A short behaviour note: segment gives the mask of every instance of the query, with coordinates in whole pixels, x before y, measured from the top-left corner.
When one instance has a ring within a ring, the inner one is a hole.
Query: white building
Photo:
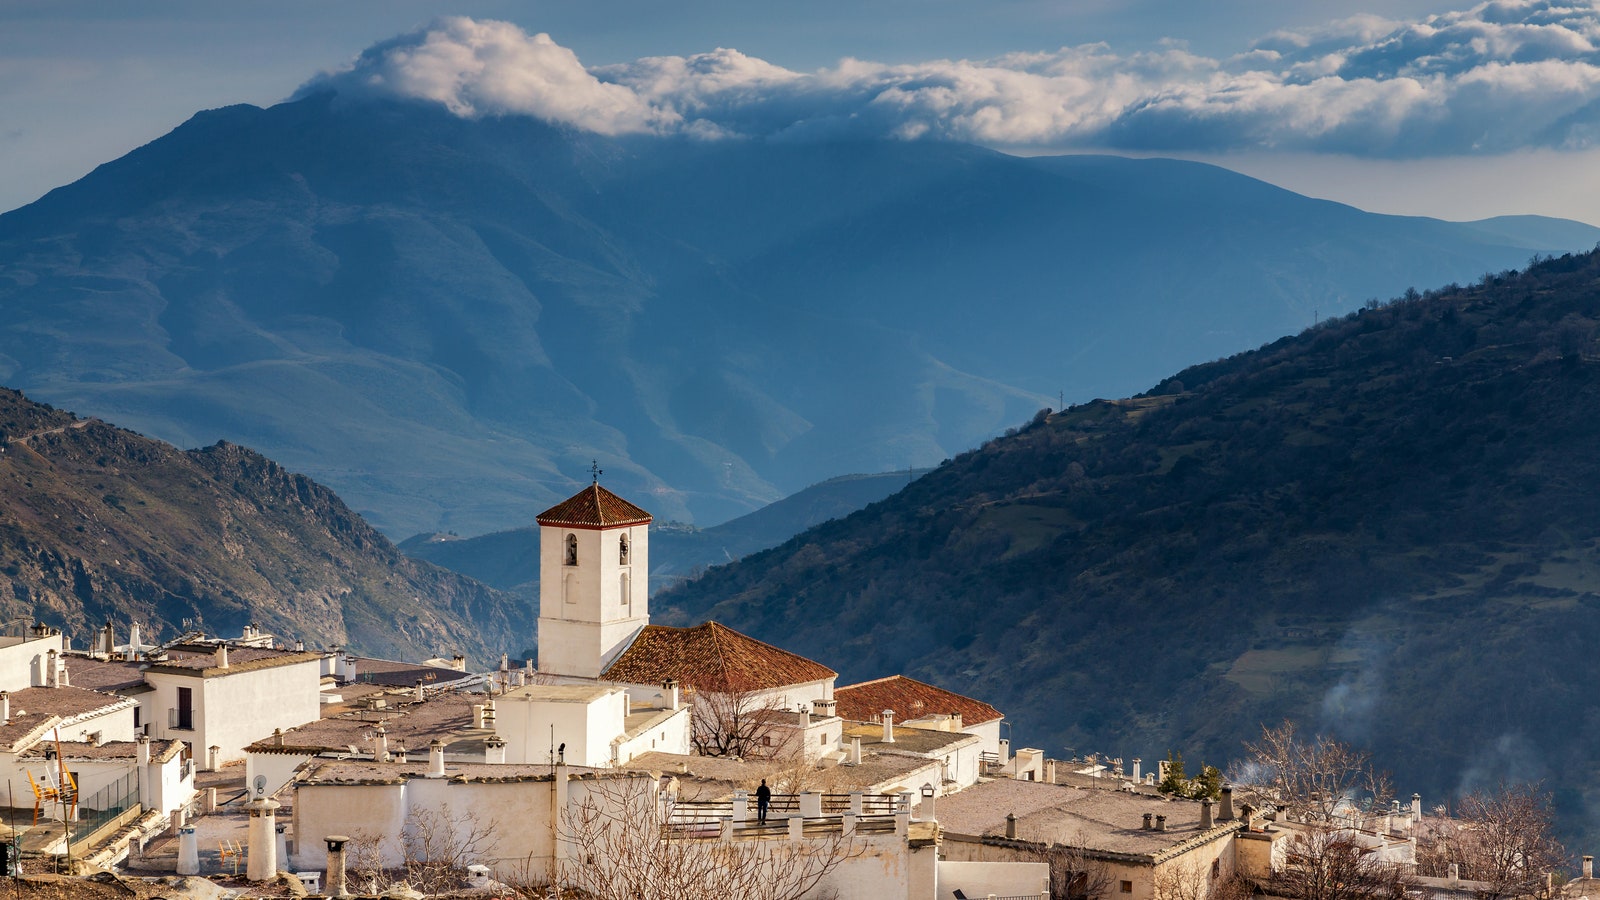
[[[150,663],[143,676],[153,691],[140,699],[148,712],[148,732],[152,738],[183,740],[191,744],[205,769],[245,758],[244,747],[279,728],[286,729],[319,719],[322,654],[257,648],[233,648],[222,644],[170,647],[166,660]]]

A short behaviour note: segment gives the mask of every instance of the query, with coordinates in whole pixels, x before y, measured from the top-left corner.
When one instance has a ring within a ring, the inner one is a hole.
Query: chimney
[[[1419,793],[1413,793],[1411,800],[1411,811],[1414,828],[1421,820],[1423,815],[1422,806],[1422,799]]]
[[[408,752],[403,743],[396,751],[396,761],[401,764],[405,764],[408,763]]]
[[[1135,783],[1141,780],[1141,766],[1142,760],[1139,758],[1133,758],[1132,763],[1132,779]]]
[[[1017,836],[1017,829],[1016,825],[1017,819],[1013,812],[1008,814],[1005,821],[1005,835],[1007,839],[1015,840]]]
[[[296,639],[294,646],[294,650],[297,652],[305,652],[305,644],[303,639]]]
[[[108,619],[105,624],[102,631],[102,638],[101,642],[104,656],[109,659],[114,651],[115,644],[114,629],[112,622]]]
[[[1166,831],[1166,815],[1159,814],[1155,816],[1155,830],[1161,832]]]
[[[59,682],[59,663],[58,659],[59,655],[55,649],[52,649],[47,652],[46,671],[46,685],[53,688],[58,686]]]
[[[1229,785],[1224,785],[1221,789],[1221,804],[1219,819],[1222,823],[1234,820],[1233,797],[1233,788]]]
[[[281,727],[275,728],[272,736],[273,742],[273,746],[279,747],[283,747],[285,744],[283,731]]]
[[[1205,831],[1210,829],[1214,826],[1213,809],[1213,801],[1208,797],[1202,799],[1201,804],[1200,830]]]
[[[490,764],[504,764],[506,760],[506,742],[496,736],[485,741],[485,763]]]
[[[229,668],[228,646],[224,643],[217,646],[215,653],[215,666],[219,668]]]
[[[356,658],[347,653],[344,657],[343,664],[343,670],[340,680],[346,683],[352,683],[356,681]]]
[[[500,662],[499,669],[501,672],[505,672],[509,671],[509,662],[507,654],[502,654]]]
[[[414,699],[419,702],[425,700],[424,680],[418,679],[415,684],[415,688]]]
[[[8,691],[0,691],[0,724],[9,724],[11,716],[10,711],[10,699]]]
[[[482,704],[472,704],[473,722],[473,729],[481,729],[485,728],[485,706]]]
[[[883,728],[882,743],[894,743],[894,733],[893,729],[894,711],[885,709],[882,714],[882,724]]]
[[[458,671],[465,671],[466,668],[464,655],[457,654],[452,657],[452,668]]]
[[[142,644],[141,641],[140,629],[136,622],[130,625],[129,652],[129,659],[136,658],[141,651]]]
[[[1593,872],[1594,857],[1591,855],[1586,855],[1582,857],[1582,877],[1586,879],[1591,879],[1594,877]]]
[[[813,708],[816,715],[820,717],[827,718],[833,717],[836,713],[836,701],[831,699],[819,699],[813,702]]]
[[[494,731],[496,718],[496,705],[492,697],[485,703],[484,718],[485,727]]]
[[[388,762],[392,760],[388,748],[388,733],[386,727],[380,722],[376,731],[377,740],[376,755],[377,760],[383,762]]]
[[[862,759],[862,744],[861,737],[858,735],[852,737],[850,755],[850,764],[860,766]]]
[[[1056,783],[1057,777],[1057,761],[1054,759],[1047,759],[1045,762],[1045,781],[1048,783]]]
[[[148,736],[143,734],[138,734],[135,739],[136,745],[136,763],[141,769],[149,765],[151,760],[150,740]]]
[[[1142,830],[1152,830],[1154,814],[1148,812],[1143,814]]]
[[[667,709],[674,711],[680,709],[680,698],[678,682],[672,679],[668,679],[663,684],[663,689],[665,697]]]
[[[430,765],[428,777],[433,778],[441,778],[445,776],[445,765],[444,752],[445,746],[442,740],[436,738],[429,744],[429,759]]]
[[[330,835],[325,838],[328,853],[326,866],[328,879],[327,890],[328,895],[335,898],[348,897],[344,846],[351,839],[342,835]]]

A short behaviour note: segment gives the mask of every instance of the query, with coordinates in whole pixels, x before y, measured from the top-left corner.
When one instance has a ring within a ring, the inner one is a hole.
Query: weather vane
[[[598,465],[597,460],[592,459],[592,463],[591,468],[594,484],[598,484],[598,478],[604,472]]]

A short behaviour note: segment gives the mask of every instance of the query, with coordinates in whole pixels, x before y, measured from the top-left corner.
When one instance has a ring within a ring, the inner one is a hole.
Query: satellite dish
[[[253,784],[255,793],[258,797],[264,796],[267,783],[266,775],[257,774],[253,780]]]

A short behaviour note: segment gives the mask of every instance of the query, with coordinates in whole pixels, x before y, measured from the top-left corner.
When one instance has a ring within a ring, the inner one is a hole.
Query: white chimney
[[[862,760],[862,743],[861,736],[852,736],[850,756],[850,763],[853,765],[860,765]]]
[[[47,652],[46,669],[46,685],[53,688],[58,686],[59,670],[58,652],[52,649]]]
[[[386,727],[380,723],[376,731],[377,741],[377,760],[384,762],[388,762],[392,760],[388,749],[388,733]]]
[[[0,691],[0,724],[9,724],[11,716],[10,711],[10,699],[8,691]]]
[[[421,678],[416,681],[414,699],[419,702],[425,700],[424,682]]]
[[[444,742],[435,738],[429,745],[429,766],[428,778],[441,778],[445,776]]]
[[[882,738],[882,743],[894,743],[893,721],[894,717],[894,711],[886,709],[882,714],[883,733]]]
[[[677,681],[669,679],[663,683],[667,709],[675,711],[680,708],[680,698],[679,687]]]
[[[294,646],[294,650],[297,652],[305,652],[305,644],[303,639],[296,639]]]
[[[1594,857],[1591,855],[1586,855],[1582,857],[1582,877],[1586,879],[1593,879],[1593,871]]]
[[[1420,793],[1413,793],[1411,800],[1411,811],[1413,822],[1413,828],[1423,817],[1422,800]]]
[[[1131,777],[1134,782],[1137,782],[1141,780],[1141,768],[1142,760],[1139,758],[1132,758],[1132,768]]]
[[[485,741],[485,762],[489,764],[504,764],[506,755],[506,742],[496,736]]]
[[[340,680],[345,683],[353,683],[356,679],[356,658],[347,654],[343,658],[343,670]]]
[[[485,726],[485,706],[482,704],[472,704],[473,722],[473,728],[482,730]]]
[[[150,740],[147,735],[140,734],[136,736],[136,757],[137,765],[141,768],[150,765],[151,755]]]
[[[228,648],[226,644],[219,644],[215,652],[215,665],[219,668],[229,668]]]
[[[130,635],[129,642],[130,658],[136,658],[142,648],[140,629],[136,622],[130,625]]]

